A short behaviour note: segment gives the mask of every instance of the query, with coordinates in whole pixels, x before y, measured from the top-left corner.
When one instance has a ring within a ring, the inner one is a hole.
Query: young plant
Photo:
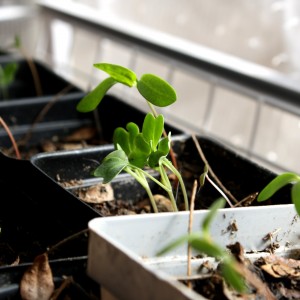
[[[180,237],[159,251],[156,255],[160,256],[182,245],[187,243],[194,249],[200,253],[213,257],[222,262],[220,266],[222,274],[226,282],[236,290],[239,292],[244,292],[246,288],[245,282],[238,269],[236,260],[234,256],[214,242],[212,237],[210,233],[210,227],[218,209],[223,208],[225,204],[225,200],[222,197],[213,203],[209,209],[207,214],[202,223],[202,227],[200,232],[195,232],[189,233]]]
[[[18,64],[14,62],[6,64],[3,68],[0,64],[0,91],[2,94],[2,98],[5,99],[9,99],[8,86],[14,81],[16,73],[18,69]]]
[[[152,113],[148,113],[144,120],[142,131],[140,132],[138,125],[132,122],[127,124],[126,129],[122,128],[117,128],[114,133],[113,140],[116,150],[108,155],[103,161],[101,165],[95,170],[94,175],[104,178],[104,182],[109,182],[122,171],[128,172],[144,187],[148,194],[154,211],[157,212],[156,204],[148,183],[147,178],[151,179],[162,187],[168,193],[173,206],[174,211],[178,210],[166,169],[172,171],[177,177],[182,189],[184,197],[185,208],[188,209],[188,202],[186,190],[181,176],[172,162],[167,159],[168,154],[171,154],[170,133],[168,136],[164,129],[164,120],[163,116],[156,113],[154,106],[163,107],[168,106],[175,102],[177,98],[176,92],[172,86],[164,80],[157,76],[152,74],[143,74],[139,80],[136,74],[131,70],[118,65],[105,63],[96,63],[95,67],[107,73],[110,76],[101,82],[76,105],[79,112],[90,112],[97,108],[103,98],[112,86],[119,83],[129,87],[136,87],[138,91],[146,101]],[[142,169],[148,167],[158,170],[161,176],[160,182]]]
[[[136,87],[139,92],[145,99],[154,115],[157,115],[152,105],[160,107],[165,107],[170,105],[176,101],[177,97],[176,93],[172,86],[164,80],[157,76],[152,74],[143,74],[139,80],[136,74],[130,69],[118,65],[105,63],[97,63],[93,66],[104,71],[110,76],[101,82],[77,104],[77,110],[81,112],[89,112],[94,110],[99,105],[103,98],[111,87],[118,83],[122,84],[129,87]]]
[[[164,126],[164,119],[162,115],[154,117],[152,113],[148,113],[145,117],[141,133],[137,124],[131,122],[127,124],[126,129],[120,127],[115,129],[113,139],[114,145],[116,150],[108,154],[103,160],[100,166],[94,172],[94,176],[102,177],[104,183],[109,182],[122,171],[129,173],[144,187],[149,197],[154,212],[158,212],[158,210],[152,193],[148,183],[147,178],[152,180],[164,189],[168,194],[172,204],[174,212],[178,210],[166,169],[168,169],[175,174],[178,179],[181,186],[184,197],[185,208],[188,209],[188,198],[183,180],[180,174],[167,157],[170,150],[170,133],[167,137],[161,138]],[[149,167],[160,172],[160,182],[143,169]]]
[[[291,198],[297,212],[299,216],[300,214],[300,176],[294,173],[290,172],[286,172],[279,175],[274,178],[259,194],[256,201],[260,202],[264,201],[268,199],[273,196],[276,192],[285,186],[289,184],[293,184],[291,190]]]

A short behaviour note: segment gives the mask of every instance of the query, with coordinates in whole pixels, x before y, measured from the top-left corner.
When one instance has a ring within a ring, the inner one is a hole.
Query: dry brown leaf
[[[80,189],[77,194],[80,199],[88,203],[101,203],[114,200],[114,194],[112,186],[109,184],[104,184],[100,183],[89,187]]]
[[[33,264],[27,269],[22,278],[20,284],[20,295],[23,300],[49,300],[54,290],[54,285],[52,273],[48,260],[47,254],[38,255],[34,260]]]
[[[64,139],[64,141],[69,142],[81,142],[82,140],[86,140],[90,139],[94,137],[96,133],[96,129],[92,127],[86,127],[84,128],[80,128],[80,129],[75,131]]]
[[[299,278],[300,280],[300,270],[299,272],[300,263],[299,261],[292,259],[288,259],[283,257],[279,257],[275,255],[271,255],[264,258],[263,257],[264,264],[261,265],[260,268],[275,278],[281,278],[285,277],[292,278]]]

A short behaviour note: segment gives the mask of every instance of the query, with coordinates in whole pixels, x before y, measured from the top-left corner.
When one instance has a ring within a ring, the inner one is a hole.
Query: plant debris
[[[23,300],[49,300],[54,290],[54,285],[52,273],[51,269],[49,265],[48,258],[47,254],[42,254],[35,258],[33,263],[27,270],[24,274],[21,281],[20,286],[20,294]]]

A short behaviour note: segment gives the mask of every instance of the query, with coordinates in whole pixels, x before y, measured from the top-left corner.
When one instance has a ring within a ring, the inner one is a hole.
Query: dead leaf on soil
[[[114,199],[114,194],[112,186],[109,184],[104,184],[100,183],[89,187],[80,189],[77,193],[77,196],[82,200],[88,203],[93,203],[97,204],[102,203],[108,201],[113,201]]]
[[[92,127],[84,127],[86,128],[81,128],[75,131],[71,134],[64,138],[64,141],[67,142],[80,142],[84,140],[88,140],[93,138],[96,134],[97,133],[96,128]]]
[[[47,254],[38,255],[34,260],[33,264],[27,269],[22,278],[20,284],[20,295],[23,300],[49,300],[54,290],[54,285],[51,268],[50,267]]]
[[[296,279],[300,279],[300,261],[292,259],[288,259],[283,257],[279,257],[275,255],[271,255],[261,259],[262,263],[263,262],[260,266],[260,268],[275,278],[282,278],[286,277]]]

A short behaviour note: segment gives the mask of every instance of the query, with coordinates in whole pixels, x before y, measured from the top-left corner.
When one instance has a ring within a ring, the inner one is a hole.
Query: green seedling
[[[172,86],[167,83],[166,81],[155,75],[151,74],[143,74],[139,80],[136,74],[130,69],[117,65],[105,63],[98,63],[93,66],[111,75],[104,80],[77,104],[77,110],[81,112],[88,112],[94,110],[98,106],[109,89],[117,83],[120,83],[129,87],[136,87],[140,94],[150,103],[156,106],[161,107],[168,106],[175,102],[177,98],[176,93]]]
[[[279,175],[274,178],[259,194],[256,201],[260,202],[264,201],[268,199],[273,196],[276,192],[285,186],[289,184],[292,184],[291,193],[291,198],[297,212],[299,216],[300,214],[300,176],[294,173],[288,172]]]
[[[3,68],[0,64],[0,90],[2,93],[3,100],[4,99],[8,99],[9,97],[8,90],[8,86],[14,81],[16,73],[18,69],[18,64],[14,62],[12,63],[10,63],[6,64]]]
[[[181,175],[167,157],[170,152],[170,142],[171,134],[167,135],[164,130],[164,117],[156,113],[154,106],[163,107],[169,106],[177,100],[176,92],[170,84],[158,76],[151,74],[143,74],[139,80],[135,73],[129,69],[119,65],[104,63],[96,63],[95,67],[107,73],[110,76],[98,84],[93,90],[80,100],[76,107],[79,112],[89,112],[95,110],[109,90],[116,84],[119,83],[129,87],[136,87],[138,91],[146,101],[150,108],[151,112],[146,115],[141,132],[137,124],[131,122],[127,124],[126,128],[118,128],[114,131],[113,142],[116,150],[111,153],[103,160],[101,165],[95,170],[94,175],[104,178],[104,182],[109,182],[122,171],[129,173],[145,188],[149,197],[154,211],[157,212],[157,207],[148,183],[147,178],[152,180],[161,186],[168,194],[172,203],[174,211],[178,210],[170,182],[167,174],[166,169],[174,173],[180,184],[184,197],[185,208],[188,209],[188,202],[186,190]],[[146,166],[156,170],[160,173],[161,177],[159,181],[143,170]]]
[[[177,98],[176,92],[172,86],[164,80],[157,76],[152,74],[143,74],[139,80],[136,74],[131,70],[118,65],[105,63],[98,63],[93,66],[105,72],[110,76],[104,80],[99,84],[78,103],[77,110],[81,112],[89,112],[95,110],[111,87],[118,83],[122,84],[129,87],[136,87],[139,92],[145,99],[153,112],[153,106],[164,107],[168,106],[175,102]],[[155,112],[154,115],[158,115]]]
[[[221,271],[225,281],[237,291],[241,293],[246,291],[246,285],[244,280],[237,268],[237,264],[236,260],[233,255],[224,249],[214,242],[212,237],[210,233],[210,227],[218,209],[223,208],[225,204],[225,200],[222,197],[213,203],[209,209],[207,214],[202,223],[202,227],[200,232],[189,233],[180,237],[166,246],[157,253],[158,257],[159,256],[163,255],[172,250],[178,247],[187,243],[194,249],[200,253],[213,257],[219,261],[221,261]]]
[[[117,176],[120,172],[125,171],[134,177],[145,189],[149,197],[154,212],[158,212],[158,210],[152,193],[148,183],[147,178],[152,180],[164,189],[168,194],[172,204],[174,212],[178,210],[170,181],[166,169],[174,173],[178,179],[184,196],[184,201],[186,209],[188,209],[188,198],[183,180],[180,174],[167,157],[170,150],[170,134],[166,137],[162,138],[162,134],[164,126],[164,119],[162,115],[155,117],[152,113],[148,113],[145,117],[141,133],[137,124],[131,122],[127,124],[126,129],[121,127],[115,129],[113,139],[114,145],[116,150],[108,154],[103,160],[100,166],[94,171],[94,175],[103,178],[103,182],[107,183]],[[151,168],[160,172],[160,182],[143,169],[147,167]]]

